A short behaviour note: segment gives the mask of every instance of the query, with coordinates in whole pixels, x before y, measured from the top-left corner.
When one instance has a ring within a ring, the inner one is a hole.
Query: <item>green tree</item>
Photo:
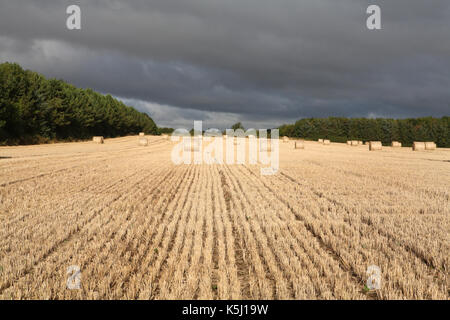
[[[435,141],[439,147],[450,147],[450,118],[447,116],[439,119],[430,117],[413,119],[388,119],[380,118],[376,119],[356,118],[311,118],[298,120],[295,124],[283,125],[279,128],[281,136],[297,137],[306,139],[315,140],[319,138],[327,138],[336,142],[344,142],[347,140],[361,140],[368,141],[373,140],[382,141],[383,144],[388,144],[392,141],[400,141],[405,146],[411,146],[413,141]]]
[[[104,96],[89,89],[79,89],[60,80],[52,79],[48,80],[35,72],[23,70],[18,64],[4,63],[0,65],[0,144],[32,143],[46,141],[55,139],[60,140],[85,139],[97,135],[112,137],[137,133],[143,131],[149,134],[158,134],[158,129],[155,123],[147,114],[139,112],[133,108],[126,105],[109,95]]]
[[[231,126],[231,129],[235,130],[240,129],[244,130],[245,132],[245,128],[242,126],[241,122],[238,122],[234,124]]]

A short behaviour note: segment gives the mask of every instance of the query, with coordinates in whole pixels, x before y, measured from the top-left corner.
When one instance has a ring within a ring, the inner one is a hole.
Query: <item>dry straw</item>
[[[93,142],[97,143],[102,144],[104,143],[104,139],[103,136],[94,136],[93,138]]]
[[[304,141],[296,141],[295,144],[295,149],[305,149],[305,146]]]
[[[378,150],[382,150],[382,143],[379,141],[370,141],[369,144],[369,150],[371,151]]]
[[[352,141],[348,140],[347,143],[347,145],[352,145]]]
[[[323,143],[325,141],[322,139],[318,139],[319,144],[320,143]]]
[[[391,146],[394,147],[401,147],[402,145],[400,142],[396,141],[392,141]]]
[[[323,144],[326,145],[330,145],[331,141],[330,143],[330,140],[323,140]]]
[[[140,132],[139,135],[140,137],[144,137],[145,135],[145,133],[144,132]]]
[[[433,142],[425,142],[425,150],[435,150],[436,148],[436,144]]]
[[[148,139],[146,138],[141,137],[140,139],[139,137],[138,144],[140,146],[147,146],[148,144]]]
[[[425,150],[425,142],[413,142],[413,148],[412,146],[413,151],[420,151]]]

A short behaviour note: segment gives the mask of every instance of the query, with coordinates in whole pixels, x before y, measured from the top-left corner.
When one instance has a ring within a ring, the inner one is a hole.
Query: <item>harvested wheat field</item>
[[[450,149],[414,152],[409,148],[387,147],[371,153],[368,146],[349,148],[346,144],[305,142],[305,150],[295,150],[295,139],[280,144],[280,167],[276,175],[261,176],[259,164],[228,165],[224,164],[173,164],[170,157],[174,144],[165,138],[148,136],[148,146],[138,146],[138,136],[104,140],[104,144],[89,142],[0,148],[0,299],[449,299]],[[366,271],[371,264],[381,269],[381,289],[369,292],[365,286],[367,278]],[[67,269],[71,266],[79,266],[81,289],[67,290]]]

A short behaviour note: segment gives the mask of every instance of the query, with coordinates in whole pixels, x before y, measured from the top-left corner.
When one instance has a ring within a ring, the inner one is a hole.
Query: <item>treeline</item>
[[[40,143],[57,140],[69,141],[74,140],[88,139],[95,135],[101,135],[107,137],[113,137],[139,133],[143,131],[149,134],[158,134],[158,129],[155,123],[147,114],[139,112],[108,95],[104,96],[90,89],[79,89],[60,80],[47,79],[38,73],[22,69],[18,64],[4,63],[0,65],[0,144],[21,144]]]
[[[294,124],[281,126],[279,129],[280,136],[298,137],[310,140],[315,140],[321,138],[325,138],[335,142],[345,142],[349,140],[380,141],[387,146],[392,141],[399,141],[405,146],[411,146],[413,141],[435,141],[438,147],[450,147],[450,117],[446,116],[441,118],[428,117],[412,119],[389,119],[381,118],[377,119],[357,118],[337,118],[339,117],[301,119]]]

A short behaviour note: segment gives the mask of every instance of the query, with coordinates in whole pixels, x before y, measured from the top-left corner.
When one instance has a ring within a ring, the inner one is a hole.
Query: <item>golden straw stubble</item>
[[[138,148],[136,136],[108,139],[108,143],[100,147],[92,143],[68,143],[42,146],[0,147],[0,156],[12,158],[0,160],[0,222],[0,299],[333,299],[449,299],[447,273],[449,269],[448,218],[449,197],[446,176],[448,169],[448,150],[439,148],[422,157],[406,149],[389,148],[384,152],[369,152],[338,142],[326,148],[312,142],[306,142],[307,150],[296,150],[288,145],[280,145],[280,172],[271,176],[261,176],[261,165],[209,164],[175,164],[170,161],[173,145],[156,136],[147,135],[148,147]],[[375,292],[364,290],[370,265],[378,266],[381,274],[381,289]],[[67,289],[67,269],[78,265],[81,273],[81,289]],[[295,140],[294,147],[303,142]]]

